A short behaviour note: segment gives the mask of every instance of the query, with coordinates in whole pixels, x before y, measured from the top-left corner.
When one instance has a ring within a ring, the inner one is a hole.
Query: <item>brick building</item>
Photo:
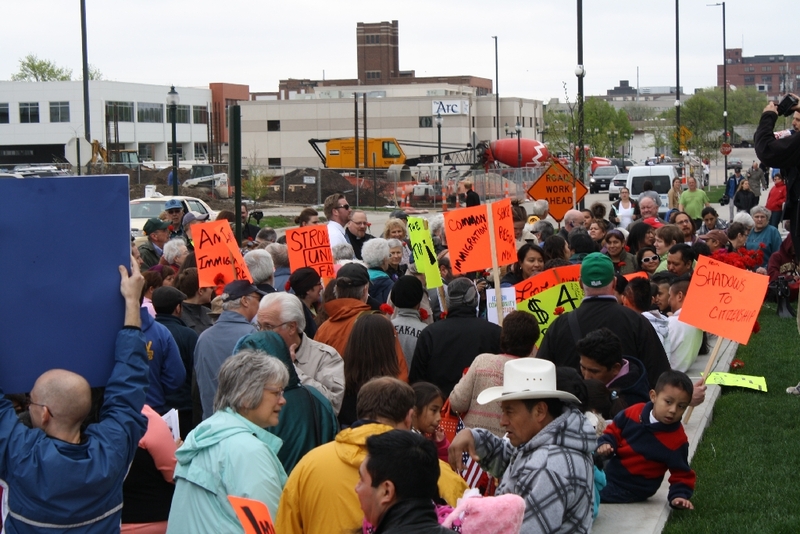
[[[760,92],[766,93],[770,99],[776,99],[783,94],[796,91],[800,80],[800,55],[786,55],[780,54],[743,57],[741,48],[726,49],[727,76],[728,84],[740,87],[754,87]],[[717,87],[723,87],[723,65],[717,65]]]

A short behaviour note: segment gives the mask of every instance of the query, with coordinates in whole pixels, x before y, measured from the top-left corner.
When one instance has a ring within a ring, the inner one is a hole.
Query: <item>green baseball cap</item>
[[[607,255],[597,252],[586,255],[581,265],[580,277],[581,281],[586,287],[593,288],[598,288],[607,286],[614,280],[615,276],[614,268],[612,260]]]

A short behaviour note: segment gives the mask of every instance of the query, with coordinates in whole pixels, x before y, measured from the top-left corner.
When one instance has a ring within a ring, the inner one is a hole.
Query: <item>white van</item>
[[[665,214],[669,211],[668,202],[668,194],[671,187],[673,179],[680,177],[677,170],[674,166],[667,164],[659,164],[661,165],[641,166],[635,166],[630,168],[628,172],[627,183],[631,198],[638,201],[639,196],[643,189],[644,183],[649,181],[652,185],[652,189],[658,193],[661,200],[661,205],[659,208],[659,216],[663,218]]]

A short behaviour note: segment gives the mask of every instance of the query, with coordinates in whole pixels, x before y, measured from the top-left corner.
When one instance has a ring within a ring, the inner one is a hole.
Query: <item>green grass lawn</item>
[[[784,389],[800,381],[800,359],[798,355],[798,334],[795,319],[778,319],[774,304],[765,304],[759,318],[761,332],[752,335],[749,344],[738,349],[737,356],[745,362],[745,368],[733,372],[766,377],[768,393],[738,388],[725,388],[715,404],[713,418],[693,458],[692,465],[698,476],[693,502],[696,509],[692,512],[673,512],[663,532],[667,534],[690,533],[788,533],[800,530],[800,489],[797,484],[800,473],[800,397],[788,395]]]
[[[711,186],[709,190],[707,190],[707,195],[711,203],[718,203],[720,199],[723,195],[726,187],[723,185],[719,186]]]
[[[269,227],[274,229],[281,228],[295,225],[294,217],[277,215],[273,216],[264,216],[259,223],[260,228]]]

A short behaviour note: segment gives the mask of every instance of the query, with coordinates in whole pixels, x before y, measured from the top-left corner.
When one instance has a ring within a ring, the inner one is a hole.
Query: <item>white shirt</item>
[[[668,352],[671,368],[679,371],[686,372],[691,366],[697,358],[702,341],[702,331],[699,329],[686,323],[679,321],[680,309],[672,314],[668,319],[669,327],[670,352]]]
[[[335,413],[339,414],[344,394],[344,361],[337,351],[333,347],[314,340],[301,333],[301,342],[295,353],[295,368],[301,383],[305,386],[310,386],[315,388],[330,401]]]
[[[633,220],[634,210],[633,203],[629,201],[629,206],[627,209],[623,207],[622,202],[619,203],[619,207],[616,211],[620,221],[619,227],[627,229]]]
[[[328,229],[330,246],[332,247],[336,245],[349,243],[346,236],[344,227],[336,221],[331,220],[327,224]]]

